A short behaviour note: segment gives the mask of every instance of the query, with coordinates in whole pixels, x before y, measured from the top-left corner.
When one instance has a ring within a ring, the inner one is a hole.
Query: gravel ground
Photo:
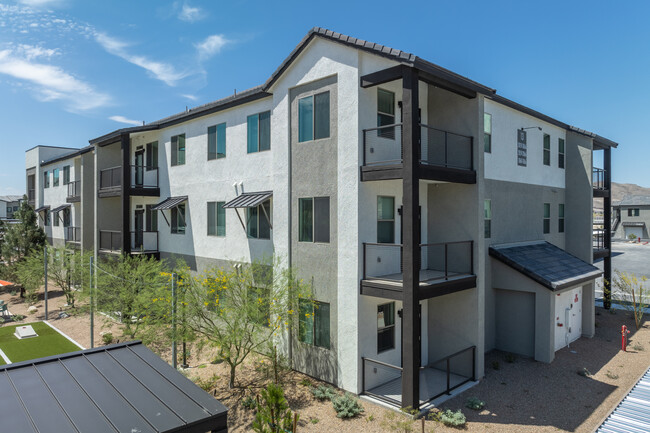
[[[493,352],[486,355],[485,377],[474,387],[443,405],[441,409],[463,410],[467,417],[468,423],[464,430],[472,432],[592,432],[650,366],[650,322],[637,331],[630,315],[624,311],[610,312],[597,308],[596,335],[593,339],[582,338],[556,353],[556,360],[551,364],[538,363],[530,359],[516,358],[511,363],[503,352]],[[341,420],[337,418],[330,402],[320,402],[314,399],[305,383],[318,384],[316,380],[295,372],[286,372],[282,378],[285,393],[292,409],[300,413],[299,432],[333,432],[342,433],[406,431],[421,432],[421,420],[410,423],[411,430],[405,430],[404,424],[409,422],[405,416],[366,401],[361,401],[365,411],[362,416],[351,420]],[[238,388],[232,390],[227,387],[227,367],[223,364],[209,364],[214,354],[204,350],[199,356],[194,351],[188,361],[193,368],[187,369],[187,375],[214,395],[229,408],[229,429],[234,433],[251,431],[253,412],[242,407],[241,402],[246,396],[254,396],[269,379],[267,360],[255,356],[239,369],[237,379]],[[85,347],[89,347],[89,317],[83,310],[64,319],[52,319],[63,309],[64,299],[61,293],[51,290],[49,306],[51,323]],[[43,320],[43,299],[35,305],[40,309],[36,314],[27,315],[27,303],[5,291],[0,293],[0,298],[8,302],[10,312],[27,316],[24,321]],[[105,330],[100,322],[105,322],[116,337],[120,338],[118,324],[104,317],[96,315],[95,344],[101,345],[100,331]],[[631,331],[628,353],[620,351],[620,328],[625,323]],[[486,402],[486,408],[478,413],[464,407],[467,397],[476,397]],[[425,426],[425,432],[454,432],[459,430],[428,420]],[[169,361],[169,352],[160,355]]]

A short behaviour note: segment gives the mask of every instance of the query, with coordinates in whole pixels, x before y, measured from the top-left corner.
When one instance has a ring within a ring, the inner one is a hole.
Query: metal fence
[[[597,168],[593,168],[592,173],[592,181],[593,187],[594,189],[603,190],[605,189],[605,179],[606,171],[603,169]]]
[[[471,170],[473,169],[473,137],[458,134],[421,124],[421,164]]]

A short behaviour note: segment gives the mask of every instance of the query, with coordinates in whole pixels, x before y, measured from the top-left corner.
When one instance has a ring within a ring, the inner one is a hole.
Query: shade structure
[[[143,433],[182,433],[227,432],[227,408],[170,366],[139,342],[124,343],[12,364],[0,367],[0,409],[1,431],[28,433],[90,432],[95,433],[138,432]]]
[[[67,208],[69,208],[72,206],[69,204],[65,204],[60,206],[59,206],[53,209],[52,212],[59,212]]]
[[[234,199],[224,204],[223,208],[248,208],[255,207],[261,204],[272,197],[273,193],[272,191],[264,191],[262,192],[257,192],[243,193],[238,196]]]
[[[50,209],[50,206],[48,205],[44,206],[42,206],[38,208],[35,209],[35,212],[38,213],[45,211]]]
[[[174,197],[169,197],[161,202],[155,206],[150,209],[154,210],[168,210],[173,208],[186,201],[187,201],[188,197],[186,196],[178,196]]]

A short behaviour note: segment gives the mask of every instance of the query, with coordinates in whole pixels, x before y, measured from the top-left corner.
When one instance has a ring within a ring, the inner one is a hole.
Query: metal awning
[[[171,209],[188,200],[188,196],[178,196],[176,197],[169,197],[150,209],[154,210],[167,210]]]
[[[112,433],[124,432],[169,433],[175,432],[202,433],[207,431],[227,433],[227,408],[161,359],[139,342],[129,342],[0,366],[0,418],[3,432],[79,432]]]
[[[60,206],[59,206],[52,210],[52,212],[59,212],[67,208],[71,207],[71,205],[69,204],[65,204]]]
[[[248,208],[255,207],[261,204],[272,197],[273,193],[272,191],[265,191],[261,192],[242,193],[234,199],[226,203],[222,208]]]
[[[625,227],[645,227],[645,223],[643,222],[622,222],[622,225]]]
[[[42,206],[36,209],[35,210],[36,213],[39,213],[50,209],[50,206],[48,205],[44,206]]]

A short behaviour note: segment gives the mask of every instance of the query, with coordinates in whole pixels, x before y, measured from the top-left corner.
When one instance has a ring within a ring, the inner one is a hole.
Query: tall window
[[[379,88],[377,90],[377,125],[378,127],[395,124],[395,93]],[[395,138],[395,133],[394,126],[390,128],[383,128],[378,130],[378,136],[393,139]]]
[[[54,226],[58,227],[59,225],[60,212],[53,212],[53,226]]]
[[[48,209],[47,208],[44,212],[44,225],[46,226],[50,226],[51,224],[51,216],[52,214],[50,210]]]
[[[330,136],[330,91],[299,99],[298,103],[299,125],[299,142],[303,142],[313,140],[317,140],[322,138],[326,138]]]
[[[247,116],[247,152],[252,153],[269,150],[270,148],[270,111],[269,111]]]
[[[65,208],[63,211],[63,226],[65,227],[69,227],[71,224],[71,213],[70,208]]]
[[[559,137],[558,142],[558,167],[561,168],[565,168],[565,140]]]
[[[213,236],[226,236],[226,215],[224,207],[225,202],[221,201],[219,202],[207,202],[208,222],[208,235]]]
[[[330,347],[330,304],[328,303],[299,299],[299,341],[308,344],[329,349]]]
[[[171,137],[171,166],[185,165],[185,159],[186,141],[185,134],[182,134]]]
[[[628,211],[628,216],[639,216],[639,208],[629,208]]]
[[[150,170],[154,169],[158,167],[158,141],[154,141],[146,144],[146,166],[147,166],[146,170]]]
[[[564,233],[565,229],[564,210],[564,204],[559,204],[558,213],[558,232],[560,233]]]
[[[549,166],[550,166],[551,155],[550,142],[550,135],[546,134],[544,134],[543,139],[543,164]]]
[[[146,221],[146,232],[155,232],[158,230],[158,226],[157,211],[152,209],[153,205],[146,205],[145,215]]]
[[[491,200],[489,199],[485,199],[484,202],[484,237],[487,238],[491,238]]]
[[[378,196],[377,199],[377,243],[395,243],[395,210],[394,197]]]
[[[61,171],[57,168],[53,170],[53,186],[59,186],[59,171]]]
[[[49,188],[50,184],[49,172],[48,171],[44,171],[43,177],[44,181],[43,183],[44,187],[45,188]]]
[[[171,209],[171,233],[178,234],[185,234],[186,228],[186,208],[185,204],[179,204],[179,205]]]
[[[66,185],[70,183],[70,166],[68,165],[63,167],[63,185]]]
[[[491,114],[484,113],[484,152],[491,153],[491,128],[492,130]]]
[[[270,200],[268,200],[262,204],[255,207],[246,208],[246,222],[247,234],[249,238],[270,239],[270,229],[271,207]]]
[[[377,311],[377,353],[379,353],[395,348],[395,303],[392,302],[387,304],[379,305]]]
[[[330,197],[316,197],[314,198],[303,198],[299,199],[299,241],[304,242],[314,242],[329,243],[330,239]]]
[[[550,233],[550,203],[544,203],[544,210],[543,229],[543,233],[546,234]]]
[[[226,157],[226,123],[222,123],[217,125],[208,127],[208,160],[220,159]]]

